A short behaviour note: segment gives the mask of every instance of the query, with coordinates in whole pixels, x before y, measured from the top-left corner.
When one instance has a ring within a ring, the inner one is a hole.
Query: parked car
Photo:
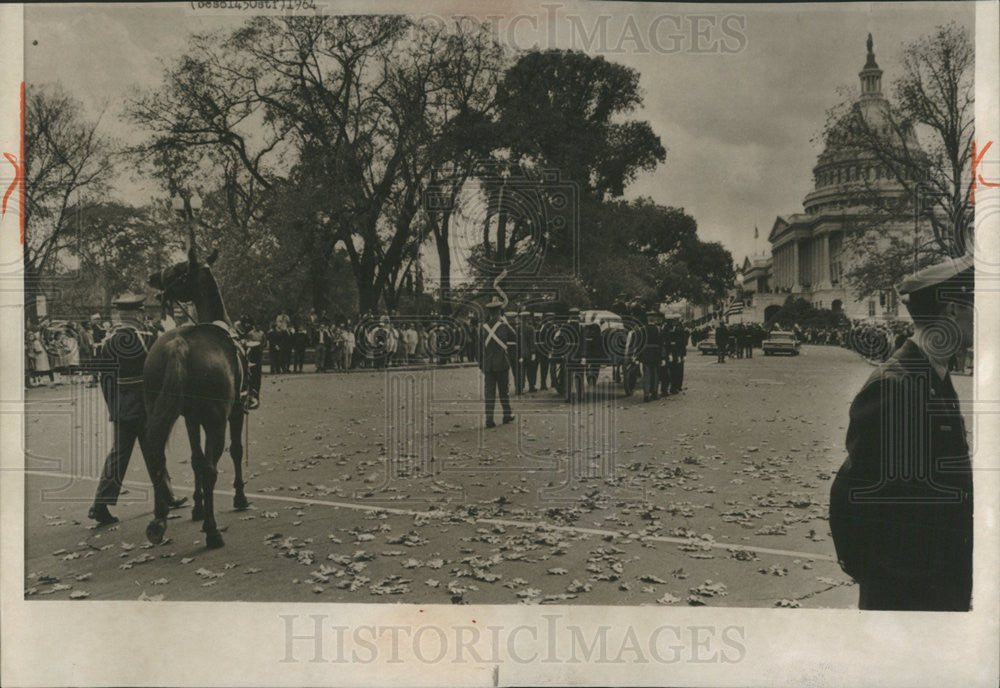
[[[783,354],[796,355],[800,354],[800,343],[793,332],[783,331],[775,331],[770,333],[769,337],[763,341],[762,348],[765,355]]]
[[[718,350],[717,346],[715,342],[714,334],[710,334],[708,338],[698,343],[697,347],[702,355],[712,355],[717,354]]]
[[[594,324],[598,324],[602,332],[612,329],[624,329],[622,317],[610,311],[600,310],[584,310],[580,312],[580,320],[582,325]]]

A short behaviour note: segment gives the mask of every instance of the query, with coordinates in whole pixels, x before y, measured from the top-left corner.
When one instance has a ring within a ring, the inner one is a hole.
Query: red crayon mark
[[[20,242],[23,246],[24,238],[24,208],[25,198],[23,162],[24,158],[24,96],[25,92],[24,81],[20,87],[20,108],[19,155],[15,156],[10,153],[2,153],[8,162],[13,166],[15,171],[13,180],[4,194],[0,208],[0,217],[5,216],[9,199],[15,188],[19,188],[19,210]]]
[[[986,181],[977,171],[983,157],[992,145],[993,141],[988,141],[979,154],[977,155],[976,143],[973,140],[972,161],[972,167],[971,200],[974,205],[976,203],[975,196],[975,190],[978,183],[988,187],[999,187],[1000,183],[994,183]]]

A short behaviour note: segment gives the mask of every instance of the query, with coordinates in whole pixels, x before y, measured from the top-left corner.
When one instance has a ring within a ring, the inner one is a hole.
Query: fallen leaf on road
[[[690,589],[690,592],[704,597],[727,596],[726,587],[723,583],[713,583],[711,580],[707,580],[699,586]]]

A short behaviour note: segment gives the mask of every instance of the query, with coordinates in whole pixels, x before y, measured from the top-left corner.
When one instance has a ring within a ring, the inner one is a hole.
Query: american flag
[[[743,310],[743,304],[734,297],[731,297],[725,308],[725,316],[729,316],[742,314]]]

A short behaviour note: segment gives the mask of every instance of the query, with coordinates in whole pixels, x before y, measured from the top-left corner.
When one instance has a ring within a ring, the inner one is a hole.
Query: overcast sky
[[[589,51],[638,70],[645,104],[634,116],[649,121],[668,151],[665,163],[638,178],[627,190],[627,197],[650,196],[660,204],[682,207],[696,219],[702,240],[722,241],[738,263],[750,252],[767,250],[766,238],[775,217],[801,211],[802,198],[811,189],[811,170],[819,150],[814,138],[821,132],[827,110],[842,100],[838,88],[858,89],[858,73],[865,63],[867,33],[872,33],[885,91],[899,73],[902,46],[951,20],[972,29],[975,11],[971,3],[888,3],[703,6],[684,4],[567,3],[546,10],[540,4],[465,2],[419,5],[440,15],[465,14],[506,14],[497,24],[502,39],[519,47],[585,47],[586,36],[593,36]],[[103,111],[106,131],[128,140],[136,135],[117,119],[123,102],[131,90],[153,87],[162,75],[162,64],[182,53],[192,32],[236,27],[247,19],[245,12],[194,12],[187,3],[151,5],[27,5],[24,10],[25,76],[27,84],[57,82],[82,102],[90,116]],[[318,4],[331,14],[351,10],[346,4]],[[415,7],[379,2],[380,12]],[[609,15],[603,34],[599,28],[602,14]],[[752,239],[755,223],[760,229],[760,241]],[[704,35],[695,41],[691,34],[699,28]],[[126,200],[143,204],[145,197]]]

